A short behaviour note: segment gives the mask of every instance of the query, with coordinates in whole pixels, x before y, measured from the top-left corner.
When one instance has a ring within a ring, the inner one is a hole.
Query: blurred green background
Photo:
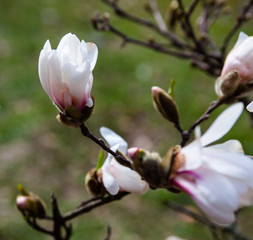
[[[25,223],[15,206],[15,198],[17,194],[17,184],[21,183],[30,191],[34,192],[42,197],[50,210],[50,195],[53,191],[58,198],[62,212],[67,212],[84,200],[90,197],[84,186],[84,178],[87,171],[96,165],[96,160],[100,149],[82,136],[79,130],[65,127],[56,121],[57,111],[41,87],[37,68],[38,56],[46,40],[50,39],[52,47],[56,48],[61,37],[69,32],[75,33],[79,38],[96,43],[99,49],[98,61],[94,71],[94,82],[92,93],[96,98],[95,112],[88,122],[89,127],[98,137],[100,125],[109,127],[125,138],[131,147],[136,146],[160,152],[162,156],[171,145],[179,144],[180,136],[173,127],[155,112],[152,105],[150,90],[154,84],[168,90],[170,79],[176,79],[175,95],[180,111],[182,127],[186,129],[202,114],[212,100],[216,99],[213,87],[214,79],[199,70],[191,68],[187,61],[180,60],[132,45],[121,48],[119,39],[109,33],[97,32],[92,28],[90,20],[95,10],[103,12],[111,10],[98,0],[0,0],[0,183],[0,239],[19,240],[50,239],[48,237],[36,232]],[[165,239],[168,235],[176,235],[189,240],[200,239],[212,239],[208,229],[188,218],[174,212],[163,205],[163,200],[173,200],[195,209],[191,199],[182,194],[175,195],[163,190],[149,191],[145,196],[129,196],[122,200],[97,209],[73,221],[74,233],[72,239],[104,239],[107,225],[112,226],[112,239],[137,240]],[[252,134],[247,113],[244,113],[233,129],[222,141],[234,137],[243,143],[246,153],[253,154],[252,145]],[[233,5],[231,16],[223,17],[211,30],[216,42],[221,43],[224,35],[232,24],[241,5],[240,1],[230,1]],[[111,19],[116,26],[126,33],[144,37],[152,36],[152,33],[118,18],[112,14]],[[253,210],[249,208],[240,213],[239,226],[249,236],[253,236],[253,229],[249,220],[253,215]],[[129,11],[140,16],[152,18],[142,10],[143,1],[128,0],[123,3]],[[209,120],[202,124],[204,131],[224,107],[213,113]],[[243,26],[242,30],[252,36],[252,21]],[[162,10],[167,11],[168,1],[158,1]],[[229,50],[236,39],[236,35],[231,42]]]

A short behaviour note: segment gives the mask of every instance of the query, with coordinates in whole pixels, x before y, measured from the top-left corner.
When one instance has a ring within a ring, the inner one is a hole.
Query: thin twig
[[[39,226],[35,218],[34,217],[31,221],[31,219],[27,219],[26,221],[28,224],[29,225],[34,229],[35,229],[35,230],[48,235],[53,236],[53,231],[51,231],[41,227],[42,226]]]
[[[241,13],[237,18],[237,20],[235,24],[224,39],[223,43],[221,47],[221,51],[224,56],[226,49],[230,41],[233,36],[242,25],[244,22],[248,20],[247,15],[248,13],[251,9],[253,5],[253,0],[249,0],[244,6],[242,9]]]
[[[119,154],[113,151],[108,147],[107,147],[103,141],[101,141],[92,134],[84,123],[80,126],[82,134],[86,137],[90,138],[91,140],[97,144],[107,152],[111,154],[119,163],[132,169],[132,165],[130,161],[129,161],[125,158]]]
[[[205,120],[209,118],[209,114],[217,108],[227,100],[225,99],[221,100],[218,100],[210,105],[209,107],[201,117],[194,123],[192,125],[188,130],[183,132],[182,135],[182,139],[181,146],[183,146],[189,141],[191,134],[197,126]]]
[[[191,5],[189,7],[187,12],[186,13],[187,18],[189,18],[194,11],[197,5],[200,1],[201,0],[196,0],[192,1]]]
[[[159,28],[162,32],[166,32],[167,31],[167,27],[164,21],[158,8],[158,6],[156,0],[150,0],[150,5],[153,13],[154,19],[155,19],[157,24]]]
[[[110,226],[108,226],[107,229],[107,234],[104,240],[110,240],[111,238],[111,233],[112,231]]]
[[[156,32],[167,39],[168,39],[172,42],[175,47],[188,49],[192,49],[192,47],[188,44],[184,42],[181,41],[177,36],[172,33],[167,31],[163,31],[152,22],[149,21],[144,19],[140,18],[128,13],[118,6],[118,4],[113,1],[107,0],[100,0],[102,1],[113,9],[116,15],[117,14],[119,16],[124,18],[132,22],[139,24],[139,25],[147,27],[152,30]]]
[[[88,202],[90,203],[86,205],[81,207],[78,207],[73,210],[65,215],[63,218],[65,222],[70,220],[78,216],[88,212],[98,207],[106,204],[112,202],[122,199],[124,197],[130,193],[125,192],[121,192],[115,196],[111,196],[103,197],[99,199],[94,199],[94,201]]]

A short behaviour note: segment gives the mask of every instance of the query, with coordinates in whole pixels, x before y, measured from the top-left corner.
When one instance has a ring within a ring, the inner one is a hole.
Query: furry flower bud
[[[232,70],[234,71],[229,72],[225,75],[218,78],[217,79],[215,83],[215,89],[216,93],[220,99],[221,98],[231,96],[234,94],[238,87],[240,83],[240,77],[237,71],[236,70]]]
[[[154,86],[153,88],[152,86],[152,91],[153,103],[156,110],[164,117],[171,122],[175,124],[178,124],[179,122],[179,115],[177,106],[174,100],[162,89],[156,86]]]

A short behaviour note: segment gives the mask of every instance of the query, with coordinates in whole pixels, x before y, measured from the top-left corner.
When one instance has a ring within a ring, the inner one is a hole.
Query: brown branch
[[[132,38],[123,33],[111,25],[107,17],[99,17],[98,15],[93,18],[92,23],[93,21],[93,26],[98,30],[104,31],[108,31],[114,34],[122,39],[123,41],[122,45],[129,43],[147,48],[151,49],[158,52],[172,56],[184,59],[192,59],[193,65],[204,71],[209,73],[214,76],[218,76],[220,72],[221,67],[218,64],[212,63],[212,60],[209,60],[209,64],[205,63],[203,63],[203,58],[204,56],[200,54],[196,51],[187,51],[183,49],[179,51],[174,51],[169,49],[165,47],[161,44],[156,43],[153,41],[149,41],[145,42],[137,39]],[[207,54],[205,58],[207,59],[211,58],[212,59],[219,59],[217,55]]]
[[[194,123],[192,125],[189,129],[185,131],[181,134],[182,138],[181,146],[184,146],[189,140],[192,133],[197,126],[204,121],[209,118],[210,113],[216,109],[225,102],[225,99],[221,100],[218,100],[210,105],[209,107],[201,117]]]
[[[51,199],[53,218],[53,235],[55,240],[69,240],[71,236],[72,232],[72,228],[71,225],[69,225],[67,226],[60,212],[58,205],[57,200],[54,194],[51,195]],[[66,230],[65,231],[65,235],[63,238],[62,233],[62,229]]]
[[[201,0],[195,0],[193,1],[192,2],[190,6],[189,6],[188,10],[185,15],[186,15],[187,18],[189,18],[194,11],[197,5],[200,1]]]
[[[39,226],[36,220],[36,218],[32,218],[31,220],[30,218],[25,221],[28,223],[29,227],[30,226],[37,231],[48,235],[53,236],[53,231],[51,231],[41,227],[42,226]]]
[[[65,222],[70,220],[78,216],[88,212],[100,206],[116,201],[121,199],[130,193],[125,192],[121,192],[115,196],[111,196],[103,197],[99,199],[95,199],[92,201],[91,201],[86,205],[79,207],[81,206],[79,206],[70,212],[66,214],[63,218]]]
[[[253,0],[249,0],[244,6],[242,9],[241,13],[237,18],[237,20],[235,24],[224,39],[223,43],[221,47],[221,51],[224,56],[225,53],[227,48],[230,41],[233,36],[242,25],[245,22],[250,19],[247,16],[247,15],[251,9],[253,5]]]
[[[181,41],[177,36],[170,32],[161,30],[161,29],[154,24],[154,23],[144,19],[142,19],[133,15],[128,13],[121,8],[120,8],[116,2],[109,0],[100,0],[102,1],[113,9],[116,15],[118,15],[118,16],[142,26],[148,27],[148,28],[162,36],[171,41],[175,47],[180,48],[188,49],[192,49],[192,47],[188,44],[184,42]]]
[[[104,240],[110,240],[111,238],[111,233],[112,231],[110,226],[108,226],[107,229],[107,234]]]
[[[89,130],[85,124],[84,122],[80,127],[81,131],[84,136],[89,138],[94,142],[97,144],[107,152],[111,154],[119,163],[132,169],[132,165],[131,162],[119,154],[113,151],[108,147],[107,147],[103,141],[101,141],[92,134]]]

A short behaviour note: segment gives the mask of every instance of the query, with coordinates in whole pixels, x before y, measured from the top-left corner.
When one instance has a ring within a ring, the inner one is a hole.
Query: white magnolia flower
[[[136,172],[127,167],[124,166],[118,163],[110,153],[108,155],[101,169],[102,173],[102,179],[104,186],[108,192],[112,195],[116,195],[120,191],[124,191],[139,194],[144,194],[149,188],[147,183],[141,179],[140,175]],[[117,150],[121,151],[124,154],[126,154],[128,146],[127,142],[118,135],[108,128],[103,127],[99,129],[101,134],[110,146],[111,150],[115,152]]]
[[[224,76],[228,73],[234,70],[236,70],[238,73],[240,77],[242,83],[246,83],[253,79],[253,36],[249,36],[242,32],[241,32],[235,45],[231,51],[229,53],[226,58],[221,74],[221,76]]]
[[[253,162],[251,158],[243,154],[242,146],[238,140],[231,140],[224,143],[210,146],[208,145],[224,136],[232,127],[240,115],[243,109],[243,103],[237,103],[225,110],[214,122],[204,135],[200,137],[188,145],[182,148],[181,153],[184,155],[185,161],[184,165],[180,168],[173,179],[173,184],[181,189],[191,196],[195,202],[211,221],[219,225],[228,225],[235,221],[235,211],[242,207],[253,204]]]
[[[97,46],[93,43],[87,43],[78,39],[76,35],[68,33],[61,40],[56,50],[52,49],[48,39],[40,53],[38,67],[40,80],[43,88],[55,105],[62,111],[69,106],[75,106],[82,111],[85,106],[92,107],[93,103],[90,97],[90,93],[93,82],[93,78],[92,71],[95,66],[98,54]]]
[[[248,107],[246,107],[249,112],[253,112],[253,100],[251,103],[246,106]]]

